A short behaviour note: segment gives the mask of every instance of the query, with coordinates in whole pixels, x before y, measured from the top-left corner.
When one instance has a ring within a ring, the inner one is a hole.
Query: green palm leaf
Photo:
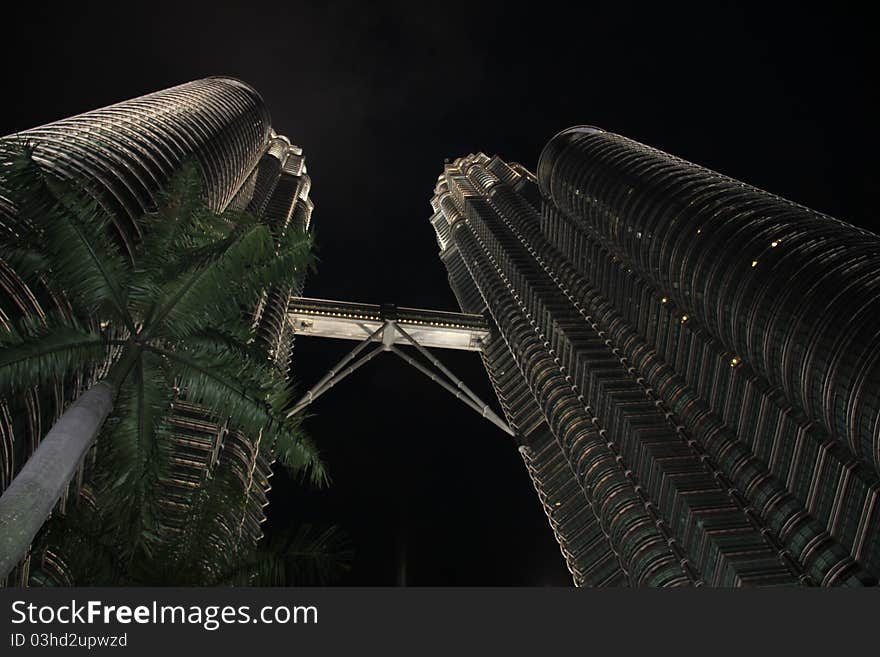
[[[163,300],[151,318],[151,327],[161,327],[162,332],[178,338],[210,325],[217,316],[226,318],[239,312],[242,301],[241,281],[246,280],[249,269],[253,269],[261,262],[273,257],[273,246],[270,232],[266,226],[253,225],[239,235],[218,255],[205,262],[196,262],[192,269],[163,288],[162,295]]]
[[[31,259],[41,255],[52,265],[44,272],[51,288],[64,291],[66,297],[87,312],[104,316],[110,315],[133,330],[127,310],[125,294],[127,271],[125,260],[113,242],[108,229],[110,219],[94,198],[71,183],[47,176],[35,161],[31,150],[25,149],[20,156],[0,170],[0,188],[6,190],[17,210],[15,214],[16,226],[10,227],[10,235],[15,235],[28,247]]]
[[[66,514],[55,514],[49,521],[34,550],[34,554],[46,558],[51,553],[53,560],[62,559],[62,571],[67,581],[57,582],[52,576],[48,583],[68,585],[117,586],[125,584],[126,563],[120,557],[119,546],[111,540],[111,536],[104,525],[104,518],[101,513],[86,505],[72,507]],[[48,574],[42,575],[40,579],[45,578]]]
[[[155,350],[173,363],[173,370],[189,399],[212,409],[222,409],[222,417],[229,418],[229,426],[247,434],[264,436],[261,444],[272,447],[280,461],[295,474],[319,487],[329,482],[327,472],[319,453],[311,441],[302,436],[297,420],[285,418],[281,410],[288,405],[290,391],[264,358],[262,363],[239,357],[233,350],[205,343],[197,345],[189,341],[186,350],[169,351]]]
[[[106,446],[102,459],[101,475],[98,479],[108,516],[115,519],[114,528],[118,535],[125,537],[126,553],[142,557],[153,550],[159,533],[161,490],[158,484],[167,473],[171,450],[167,422],[174,399],[173,387],[164,375],[159,358],[147,352],[136,362],[121,388],[114,415],[108,423],[102,443]]]
[[[294,423],[294,429],[278,437],[274,449],[277,458],[287,469],[292,474],[316,487],[323,487],[329,485],[330,478],[325,465],[315,444],[303,431],[298,423]]]
[[[226,352],[191,346],[187,349],[170,350],[148,346],[149,350],[166,359],[181,387],[186,391],[187,399],[214,409],[217,414],[229,417],[231,425],[248,433],[264,432],[271,435],[284,431],[284,426],[273,411],[272,406],[273,397],[276,393],[270,379],[265,382],[258,381],[252,372],[244,368],[241,360]]]
[[[241,586],[284,586],[323,585],[331,583],[350,570],[354,554],[348,535],[335,525],[323,526],[304,524],[281,535],[258,550],[248,559],[241,562],[220,577],[217,583]]]
[[[0,327],[0,391],[17,392],[36,386],[49,386],[74,374],[91,371],[96,364],[107,358],[112,342],[99,334],[77,325],[56,314],[46,320],[29,317],[20,319],[16,324]]]
[[[268,549],[277,551],[285,561],[289,585],[306,584],[326,584],[332,582],[350,569],[353,551],[348,535],[336,525],[322,526],[303,524],[294,531],[276,540]]]

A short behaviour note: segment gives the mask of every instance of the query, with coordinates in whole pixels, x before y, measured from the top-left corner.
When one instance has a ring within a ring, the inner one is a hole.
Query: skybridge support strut
[[[492,411],[490,407],[473,394],[464,395],[423,365],[396,347],[392,347],[391,351],[400,357],[400,358],[438,384],[464,403],[478,414],[487,419],[513,437],[514,432],[505,421]],[[447,371],[447,375],[461,388],[465,388],[463,383]]]
[[[288,418],[296,414],[310,404],[322,394],[385,350],[383,346],[379,346],[358,359],[351,365],[343,369],[342,365],[351,360],[370,342],[366,340],[349,353],[335,368],[331,370],[314,386],[307,392],[287,414]]]
[[[444,365],[424,346],[423,341],[434,347],[479,351],[489,332],[480,316],[410,309],[398,309],[393,306],[373,306],[307,299],[293,299],[289,320],[297,334],[360,340],[356,346],[320,379],[288,412],[288,418],[299,413],[320,396],[383,351],[389,351],[442,387],[474,411],[510,435],[515,435],[510,426]],[[401,350],[397,345],[413,346],[429,363],[423,363]],[[377,346],[361,355],[372,342]],[[409,330],[402,329],[401,323],[406,323]]]

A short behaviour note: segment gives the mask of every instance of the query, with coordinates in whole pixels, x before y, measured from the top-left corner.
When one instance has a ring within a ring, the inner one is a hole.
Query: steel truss
[[[379,313],[382,322],[309,389],[288,413],[287,418],[296,415],[341,381],[383,352],[390,352],[439,385],[474,411],[491,422],[511,436],[515,433],[505,420],[500,417],[475,393],[446,367],[426,348],[401,326],[394,307],[384,306]],[[298,312],[294,307],[290,312],[295,333],[305,335],[322,335],[315,332],[311,323],[304,330],[297,330]],[[419,361],[400,349],[396,344],[408,344],[427,360],[428,364]],[[352,339],[351,335],[340,335],[335,332],[322,334],[328,337]],[[420,323],[418,329],[423,332],[430,329],[431,321]],[[450,344],[448,348],[465,348],[475,350],[473,346],[467,347],[454,346]],[[435,341],[433,346],[446,346]],[[369,345],[377,345],[372,349],[368,350]]]

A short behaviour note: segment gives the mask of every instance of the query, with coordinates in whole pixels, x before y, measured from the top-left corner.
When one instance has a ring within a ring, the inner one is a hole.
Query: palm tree
[[[246,213],[213,214],[202,202],[200,178],[194,166],[187,166],[161,196],[157,211],[145,217],[133,263],[109,231],[110,218],[92,197],[74,184],[51,177],[34,161],[32,148],[26,147],[1,165],[0,185],[17,209],[0,235],[0,253],[22,277],[38,280],[52,295],[64,297],[77,311],[78,320],[60,312],[8,322],[0,331],[0,396],[16,394],[88,371],[99,372],[98,379],[65,410],[0,499],[0,580],[21,560],[111,413],[114,419],[106,449],[102,439],[101,499],[116,507],[117,531],[129,534],[133,555],[151,554],[158,544],[157,482],[167,462],[169,414],[180,395],[226,418],[230,427],[260,438],[283,463],[318,483],[327,477],[313,445],[299,433],[297,425],[281,414],[289,399],[287,383],[251,343],[250,329],[242,324],[242,312],[270,285],[288,284],[310,264],[310,240],[302,231],[275,235]]]

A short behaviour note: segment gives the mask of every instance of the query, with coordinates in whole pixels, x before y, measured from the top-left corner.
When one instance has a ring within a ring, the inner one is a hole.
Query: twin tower
[[[880,237],[617,135],[592,127],[574,127],[554,136],[540,155],[536,176],[523,166],[478,153],[448,163],[433,192],[431,222],[461,311],[485,323],[478,348],[518,448],[577,586],[649,586],[870,585],[880,573]],[[45,164],[63,175],[88,175],[124,240],[138,239],[134,221],[184,158],[199,161],[214,208],[241,207],[272,221],[307,228],[312,208],[301,150],[273,132],[260,96],[245,84],[228,78],[207,78],[22,133],[37,144]],[[251,488],[253,503],[233,520],[257,539],[269,472],[267,463],[256,463],[252,437],[218,435],[193,408],[181,421],[180,449],[192,452],[179,476],[182,487],[225,459]],[[267,356],[286,368],[295,325],[291,318],[301,290],[269,290],[254,308]],[[1,416],[6,456],[39,439],[39,428],[11,420]],[[29,304],[28,295],[7,282],[2,303]],[[20,465],[4,455],[4,487]],[[454,322],[424,319],[449,329]]]

